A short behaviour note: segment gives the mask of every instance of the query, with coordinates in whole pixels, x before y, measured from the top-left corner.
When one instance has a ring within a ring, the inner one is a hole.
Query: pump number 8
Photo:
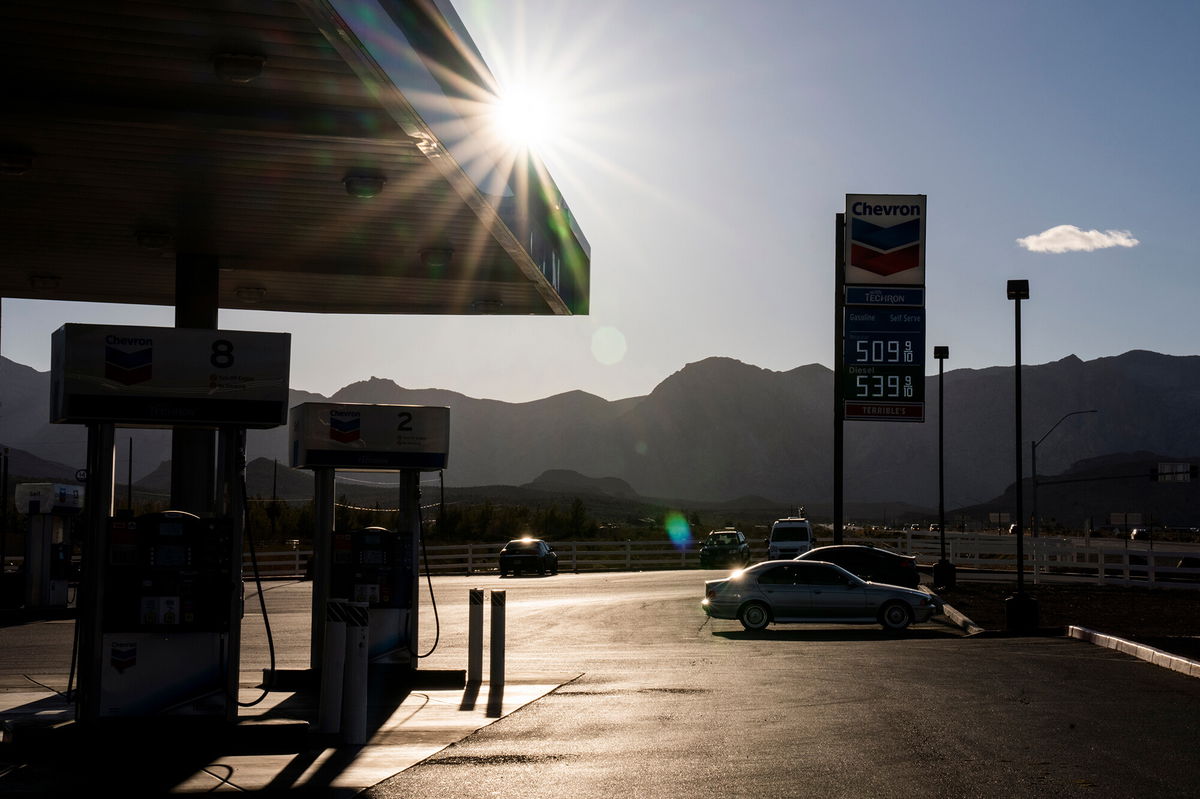
[[[234,363],[233,347],[233,343],[226,339],[218,339],[213,342],[210,357],[210,364],[215,368],[224,369],[232,367]]]

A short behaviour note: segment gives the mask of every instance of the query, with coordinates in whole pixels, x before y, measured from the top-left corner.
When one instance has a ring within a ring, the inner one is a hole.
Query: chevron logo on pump
[[[123,673],[128,669],[136,666],[137,660],[137,643],[115,642],[111,645],[110,654],[110,665],[116,669],[119,673]]]
[[[123,385],[132,385],[150,380],[153,373],[153,340],[149,338],[108,335],[105,340],[105,378]]]
[[[349,443],[360,440],[361,435],[361,413],[357,411],[335,411],[330,412],[330,419],[329,430],[331,440],[341,443]]]

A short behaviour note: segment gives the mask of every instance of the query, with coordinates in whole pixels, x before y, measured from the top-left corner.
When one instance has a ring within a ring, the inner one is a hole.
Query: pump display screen
[[[159,545],[154,548],[154,565],[160,567],[180,567],[188,565],[187,550],[187,546],[175,545]]]
[[[181,536],[184,532],[183,525],[178,522],[161,522],[158,527],[158,534],[162,536]]]

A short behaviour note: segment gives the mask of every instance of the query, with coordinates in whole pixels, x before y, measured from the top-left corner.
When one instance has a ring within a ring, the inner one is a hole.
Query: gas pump
[[[108,557],[102,567],[107,592],[101,615],[101,648],[105,656],[100,675],[101,716],[190,715],[223,717],[228,711],[230,667],[227,654],[233,649],[234,626],[238,624],[241,597],[240,556],[235,566],[230,519],[206,518],[178,510],[133,517],[111,517],[108,526]]]
[[[333,539],[330,588],[332,596],[368,604],[368,657],[374,660],[390,654],[409,661],[415,642],[409,640],[409,620],[416,602],[417,568],[416,553],[411,537],[380,527],[369,527],[345,532],[334,532]]]
[[[245,429],[274,427],[286,422],[290,335],[222,330],[67,324],[52,336],[51,422],[87,424],[89,498],[85,509],[84,571],[79,590],[77,719],[89,725],[112,719],[179,717],[234,721],[237,716],[240,661],[241,562],[245,520]],[[198,505],[134,518],[113,515],[114,427],[164,427],[196,431],[197,437],[216,434],[216,474],[199,475],[216,490],[189,491],[186,500]]]
[[[369,619],[372,660],[404,664],[416,668],[418,629],[418,579],[417,554],[420,535],[419,480],[421,471],[440,470],[448,465],[450,413],[448,407],[342,403],[304,403],[291,409],[291,466],[313,470],[315,499],[313,624],[310,657],[312,669],[319,669],[323,659],[327,604],[331,598],[350,600],[363,596],[370,605]],[[343,532],[334,530],[334,480],[336,470],[394,472],[399,474],[399,526],[395,532],[376,528]]]
[[[65,608],[69,603],[68,590],[71,575],[71,557],[74,525],[83,507],[83,490],[80,486],[48,483],[26,483],[16,486],[15,495],[17,510],[28,517],[24,565],[24,603],[27,608]]]

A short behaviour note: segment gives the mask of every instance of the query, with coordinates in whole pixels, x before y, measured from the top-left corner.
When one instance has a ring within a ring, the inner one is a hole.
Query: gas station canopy
[[[404,314],[575,314],[588,312],[590,249],[564,200],[537,157],[505,148],[489,130],[486,105],[498,87],[447,0],[152,0],[113,4],[89,0],[7,0],[0,9],[0,53],[4,102],[0,111],[1,297],[176,305],[176,262],[194,255],[216,260],[219,272],[218,307],[297,312]]]

